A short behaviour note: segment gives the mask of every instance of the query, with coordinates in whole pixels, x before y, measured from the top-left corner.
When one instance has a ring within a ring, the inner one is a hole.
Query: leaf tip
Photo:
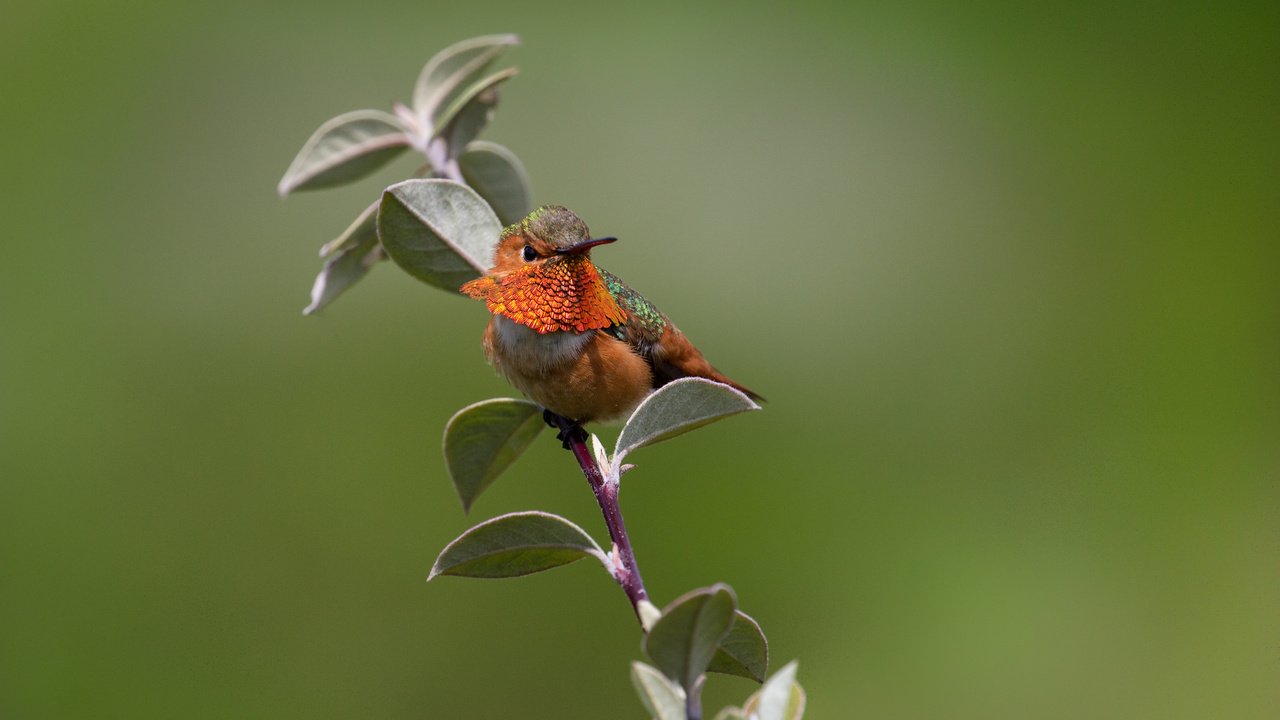
[[[735,610],[737,609],[737,600],[736,593],[731,586],[725,583],[717,582],[709,588],[712,594],[723,594],[728,596]]]
[[[309,316],[318,312],[324,304],[324,299],[327,282],[326,273],[323,271],[317,275],[313,285],[310,297],[311,301],[302,311],[303,316]]]

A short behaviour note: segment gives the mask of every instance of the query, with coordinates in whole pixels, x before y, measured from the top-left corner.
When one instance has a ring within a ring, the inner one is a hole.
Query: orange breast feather
[[[489,311],[496,315],[501,315],[544,334],[554,332],[581,332],[604,328],[626,321],[626,314],[613,298],[592,263],[585,258],[567,258],[560,261],[534,265],[500,276],[485,276],[464,284],[460,291],[473,298],[485,300]]]

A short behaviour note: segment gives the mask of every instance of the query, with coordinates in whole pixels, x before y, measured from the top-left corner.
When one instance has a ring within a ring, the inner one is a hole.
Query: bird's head
[[[536,209],[520,221],[505,228],[495,249],[493,266],[489,274],[498,275],[531,269],[536,272],[544,269],[550,271],[557,265],[564,263],[571,264],[588,261],[591,248],[616,241],[614,237],[592,238],[586,223],[573,212],[562,206],[546,204]]]
[[[559,205],[543,205],[520,221],[504,229],[494,253],[493,264],[487,275],[464,284],[460,290],[468,296],[486,300],[490,310],[542,332],[569,331],[582,332],[624,321],[625,315],[612,296],[589,256],[592,247],[617,241],[614,237],[592,238],[585,222],[570,210]]]

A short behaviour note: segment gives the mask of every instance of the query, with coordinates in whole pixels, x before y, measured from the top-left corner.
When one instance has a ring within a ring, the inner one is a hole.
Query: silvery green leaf
[[[392,185],[384,192],[377,218],[378,232],[383,246],[392,259],[412,276],[437,287],[454,292],[465,282],[479,276],[490,264],[502,226],[486,202],[474,191],[465,185],[442,179],[414,179]]]
[[[469,144],[457,160],[465,181],[488,202],[504,225],[511,225],[526,216],[533,208],[533,202],[531,185],[524,167],[516,155],[504,146],[484,141],[476,141]]]
[[[743,713],[742,709],[733,707],[725,707],[715,715],[714,720],[748,720],[747,716]]]
[[[428,580],[444,575],[484,578],[502,578],[526,575],[571,563],[588,556],[597,558],[612,576],[612,564],[592,538],[577,525],[559,516],[539,511],[528,511],[507,514],[491,519],[468,530],[444,548],[433,565]]]
[[[766,676],[768,661],[768,647],[766,638],[759,625],[754,619],[740,611],[736,611],[733,624],[727,634],[721,641],[707,671],[740,676],[762,682]]]
[[[754,720],[800,720],[803,715],[806,697],[803,690],[795,679],[798,664],[795,660],[786,665],[765,682],[762,688],[747,701],[743,708],[746,715]]]
[[[411,135],[418,136],[421,131],[420,120],[416,114],[412,109],[400,102],[396,101],[392,105],[393,114],[402,121],[405,127],[409,129]]]
[[[643,640],[643,649],[656,666],[666,675],[686,689],[692,688],[706,670],[719,645],[733,624],[737,601],[728,585],[717,584],[711,587],[695,590],[680,597],[663,609],[661,617],[655,622]]]
[[[686,695],[684,690],[670,680],[655,668],[640,662],[633,662],[631,676],[632,682],[643,704],[655,720],[686,720]]]
[[[492,112],[498,101],[498,85],[518,73],[517,68],[508,68],[475,83],[457,96],[438,118],[434,135],[445,138],[453,158],[460,154],[467,144],[476,138],[491,118]]]
[[[649,395],[636,409],[626,423],[617,440],[613,460],[618,466],[626,455],[639,448],[671,438],[728,416],[747,411],[760,409],[759,405],[739,391],[727,385],[696,377],[687,377],[670,382]]]
[[[379,203],[375,202],[367,207],[351,224],[348,228],[336,238],[323,246],[320,251],[320,257],[325,258],[339,251],[354,247],[371,238],[377,242],[376,214]]]
[[[506,48],[519,43],[519,38],[511,33],[477,37],[461,41],[444,49],[432,57],[424,67],[417,80],[413,95],[413,106],[424,127],[438,127],[437,120],[440,113],[456,95],[482,75],[487,68]]]
[[[344,184],[366,176],[388,162],[410,145],[411,141],[401,120],[393,115],[378,110],[358,110],[335,117],[323,124],[306,142],[280,181],[277,189],[281,197],[297,190],[321,188]]]
[[[385,259],[376,234],[359,236],[355,244],[348,245],[334,256],[328,259],[315,281],[311,293],[311,303],[302,311],[306,315],[314,314],[331,302],[339,295],[366,275],[372,266]]]
[[[522,454],[544,428],[541,407],[529,401],[502,398],[488,400],[473,404],[457,412],[449,421],[445,429],[443,447],[447,467],[465,510],[468,510],[479,494]]]

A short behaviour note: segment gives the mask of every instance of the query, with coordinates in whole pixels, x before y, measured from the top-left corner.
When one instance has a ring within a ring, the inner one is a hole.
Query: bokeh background
[[[618,242],[596,257],[663,307],[724,371],[770,398],[766,408],[640,453],[622,498],[649,590],[662,603],[691,588],[725,580],[770,635],[775,667],[799,657],[813,718],[1274,718],[1280,705],[1280,541],[1278,476],[1280,11],[1275,3],[688,3],[216,3],[29,2],[6,6],[0,37],[5,246],[0,281],[0,718],[643,718],[626,673],[639,651],[637,628],[619,589],[587,563],[516,581],[423,580],[438,549],[475,520],[534,507],[564,514],[605,537],[589,491],[549,434],[463,517],[438,446],[446,418],[468,402],[512,393],[481,360],[482,306],[429,288],[386,264],[318,317],[302,317],[320,248],[384,187],[415,170],[409,158],[352,187],[277,199],[274,185],[310,131],[333,114],[408,99],[417,70],[434,51],[470,35],[516,31],[525,43],[505,57],[519,68],[485,137],[512,147],[529,167],[538,201],[566,203]],[[745,698],[750,682],[713,676],[708,708]]]

